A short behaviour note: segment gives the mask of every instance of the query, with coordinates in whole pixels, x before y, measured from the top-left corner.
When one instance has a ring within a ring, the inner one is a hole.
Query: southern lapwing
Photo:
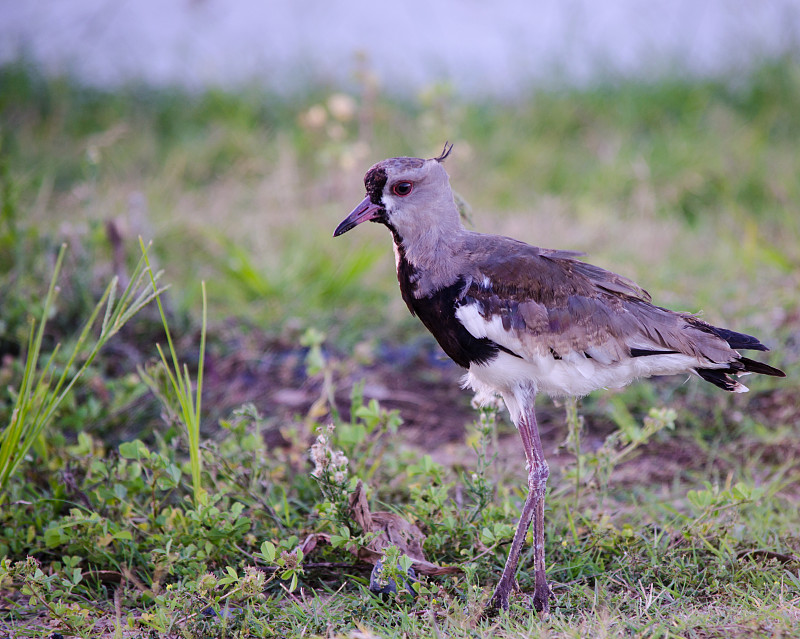
[[[757,338],[710,325],[691,313],[675,312],[652,304],[650,295],[631,280],[576,259],[581,253],[537,248],[511,238],[468,231],[462,225],[443,163],[453,147],[446,145],[441,155],[432,159],[397,157],[377,163],[365,175],[366,197],[334,231],[336,237],[367,221],[382,223],[392,232],[400,292],[411,313],[420,319],[450,358],[467,370],[464,385],[481,394],[501,394],[521,437],[527,461],[529,490],[501,578],[486,611],[507,610],[521,548],[532,521],[535,583],[532,603],[537,611],[548,612],[550,592],[546,580],[544,553],[544,494],[549,471],[543,453],[534,411],[535,396],[541,391],[554,396],[581,396],[597,389],[622,387],[638,377],[692,373],[729,392],[748,391],[735,377],[751,372],[783,377],[783,371],[742,356],[740,350],[768,350]]]

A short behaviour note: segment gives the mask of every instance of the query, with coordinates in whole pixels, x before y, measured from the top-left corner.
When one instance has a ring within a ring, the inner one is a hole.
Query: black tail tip
[[[750,335],[733,331],[728,329],[712,326],[712,332],[727,342],[732,349],[739,350],[748,350],[767,351],[770,350],[755,337]]]
[[[749,391],[748,388],[728,375],[732,371],[729,369],[708,369],[698,368],[694,371],[703,379],[726,391],[740,393]]]
[[[741,357],[738,361],[745,366],[743,371],[778,377],[786,377],[785,372],[781,370],[763,363],[743,357]]]
[[[693,370],[703,379],[729,392],[747,392],[748,388],[729,375],[740,375],[744,373],[754,373],[777,377],[786,377],[785,372],[781,370],[763,363],[743,357],[732,362],[725,368],[710,369],[708,368],[697,368]]]

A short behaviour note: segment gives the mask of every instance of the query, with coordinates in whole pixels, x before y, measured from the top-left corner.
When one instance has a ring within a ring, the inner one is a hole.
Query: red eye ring
[[[404,197],[408,195],[412,192],[413,188],[413,183],[408,181],[401,181],[394,184],[392,188],[392,192],[396,195],[400,197]]]

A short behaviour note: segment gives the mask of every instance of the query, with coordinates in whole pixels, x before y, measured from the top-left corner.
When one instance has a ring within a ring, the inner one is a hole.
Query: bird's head
[[[401,157],[388,159],[374,165],[365,175],[366,198],[335,228],[334,237],[341,235],[365,221],[372,221],[382,223],[389,227],[396,237],[413,237],[427,233],[432,229],[439,229],[444,232],[460,228],[461,224],[457,208],[454,203],[448,175],[442,164],[452,149],[452,145],[445,144],[442,154],[436,158],[428,159]]]

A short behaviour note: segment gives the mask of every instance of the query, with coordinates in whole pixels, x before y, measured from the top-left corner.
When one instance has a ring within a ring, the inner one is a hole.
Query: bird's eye
[[[413,189],[413,183],[406,181],[402,181],[395,184],[392,188],[393,193],[401,197],[405,197],[411,193]]]

